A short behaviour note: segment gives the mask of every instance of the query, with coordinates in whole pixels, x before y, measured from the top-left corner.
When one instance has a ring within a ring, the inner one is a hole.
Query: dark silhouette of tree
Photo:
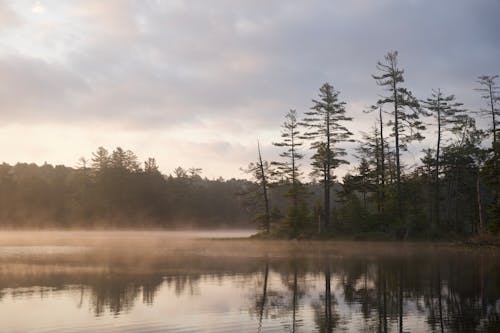
[[[225,179],[213,180],[203,179],[198,175],[184,170],[181,178],[163,175],[160,171],[155,159],[151,158],[144,163],[142,168],[133,152],[116,148],[111,155],[101,146],[92,155],[92,160],[80,159],[76,168],[46,164],[39,166],[34,164],[0,165],[0,225],[12,227],[170,227],[197,225],[207,228],[224,225],[247,226],[256,213],[256,209],[247,205],[238,194],[255,185],[247,180]]]
[[[175,169],[174,170],[174,174],[176,178],[187,178],[188,176],[188,171],[179,166]]]
[[[359,145],[356,149],[357,157],[363,161],[363,172],[367,180],[369,179],[376,188],[377,202],[377,212],[380,214],[384,212],[385,202],[385,173],[386,171],[385,154],[388,149],[386,140],[380,134],[378,127],[374,125],[372,132],[368,133],[362,133],[362,138]],[[374,189],[371,185],[369,190],[368,187],[366,192],[370,192]],[[359,170],[361,174],[361,169]]]
[[[271,178],[273,173],[271,165],[268,161],[263,161],[259,141],[257,146],[258,150],[258,160],[254,163],[250,163],[244,171],[252,176],[253,179],[258,183],[259,187],[258,193],[257,197],[260,198],[263,204],[263,213],[257,214],[257,221],[261,223],[262,226],[266,233],[270,233],[271,216],[271,212],[269,196],[269,189],[271,185]]]
[[[305,190],[300,180],[301,172],[299,162],[304,156],[299,150],[303,143],[300,140],[300,131],[295,110],[290,110],[285,116],[285,120],[282,125],[281,142],[272,143],[276,146],[285,148],[280,155],[285,161],[271,163],[276,166],[276,173],[279,178],[283,179],[284,184],[290,187],[288,195],[291,199],[291,205],[288,211],[287,218],[287,222],[291,227],[291,237],[296,236],[299,231],[300,224],[307,218],[304,205],[304,200]]]
[[[392,135],[395,139],[396,180],[397,190],[397,209],[399,218],[402,219],[403,215],[403,196],[401,186],[401,171],[402,169],[400,160],[401,152],[407,149],[407,144],[413,140],[422,140],[423,136],[419,132],[425,128],[419,118],[420,109],[418,101],[408,89],[401,86],[404,81],[404,71],[398,67],[398,51],[391,51],[386,54],[384,62],[377,62],[378,75],[372,75],[378,85],[384,88],[389,94],[378,101],[378,105],[393,104],[393,109],[391,113],[393,119],[388,124],[392,129]],[[408,228],[405,232],[408,233]]]
[[[99,147],[95,153],[92,153],[91,165],[93,169],[94,169],[98,172],[102,172],[110,166],[110,159],[109,152],[103,147]]]
[[[144,172],[150,174],[157,174],[161,171],[159,171],[159,167],[155,159],[156,158],[147,158],[149,159],[144,162]]]
[[[492,187],[494,195],[492,203],[488,209],[488,216],[491,221],[490,226],[490,230],[497,232],[500,228],[500,173],[499,169],[500,159],[500,144],[498,141],[500,131],[498,129],[500,113],[500,88],[495,81],[498,79],[499,75],[483,75],[479,77],[477,82],[480,84],[480,88],[475,89],[481,93],[481,97],[486,100],[487,106],[489,108],[481,109],[478,114],[483,117],[491,117],[491,131],[493,156],[485,162],[484,176],[486,177],[486,182]],[[479,177],[478,179],[478,190],[479,188]],[[478,193],[478,198],[480,197]]]
[[[370,109],[364,112],[372,112],[376,111],[378,115],[377,124],[378,122],[378,129],[375,125],[373,133],[374,136],[370,138],[368,135],[364,135],[364,140],[366,143],[366,150],[365,155],[375,156],[375,159],[377,167],[377,181],[378,185],[377,202],[378,212],[383,213],[385,209],[385,204],[386,164],[386,152],[388,148],[384,134],[384,125],[382,104],[372,105]]]
[[[335,178],[333,171],[342,164],[349,164],[343,157],[347,154],[344,148],[338,145],[343,142],[349,141],[352,134],[343,123],[353,119],[346,116],[345,102],[339,100],[339,96],[340,92],[334,89],[329,83],[325,83],[320,89],[318,99],[313,99],[313,105],[310,111],[305,112],[305,117],[302,123],[309,129],[304,134],[304,138],[311,140],[311,149],[315,150],[312,165],[316,173],[321,173],[324,190],[324,224],[327,229],[330,224],[330,191],[332,183]]]
[[[457,130],[460,128],[460,123],[463,122],[465,115],[465,110],[459,108],[464,104],[455,102],[455,95],[443,95],[441,89],[433,90],[432,95],[424,101],[422,101],[423,106],[427,109],[436,120],[437,132],[437,139],[435,159],[434,184],[434,198],[435,222],[430,226],[434,229],[440,225],[440,185],[439,181],[440,171],[440,155],[443,135],[444,136],[447,130]],[[450,129],[449,126],[453,127]]]
[[[496,84],[496,80],[500,76],[496,75],[483,75],[478,77],[477,83],[480,83],[480,88],[476,88],[475,90],[481,93],[481,98],[485,99],[488,107],[487,109],[481,109],[479,113],[482,116],[487,117],[491,117],[491,126],[492,146],[493,150],[496,145],[498,133],[497,131],[497,127],[499,123],[498,117],[500,117],[500,109],[498,106],[500,103],[500,87]]]
[[[476,128],[475,121],[469,117],[465,117],[456,130],[456,139],[443,148],[442,161],[441,165],[444,173],[443,182],[446,186],[445,203],[445,214],[448,230],[453,230],[456,232],[474,232],[474,227],[472,223],[467,227],[466,221],[474,221],[476,216],[476,209],[471,207],[468,203],[473,203],[477,202],[477,184],[480,166],[485,158],[485,152],[481,149],[480,144],[484,137],[484,133]]]

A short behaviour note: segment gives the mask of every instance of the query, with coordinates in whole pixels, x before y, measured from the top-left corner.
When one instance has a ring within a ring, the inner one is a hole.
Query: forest
[[[500,94],[497,83],[498,75],[481,75],[471,86],[484,101],[484,107],[479,110],[466,109],[456,96],[438,88],[431,91],[429,96],[419,99],[405,85],[404,70],[398,65],[398,51],[390,51],[377,63],[372,82],[380,87],[379,98],[365,111],[374,115],[372,131],[363,134],[360,140],[353,140],[355,127],[338,90],[328,83],[320,87],[317,97],[313,99],[311,108],[301,116],[293,109],[288,112],[282,125],[281,141],[272,143],[283,150],[278,161],[263,160],[259,146],[256,162],[250,164],[247,170],[258,184],[261,210],[258,218],[263,234],[295,238],[299,237],[346,235],[352,234],[395,239],[457,237],[498,233],[500,226],[499,172],[498,168],[500,149],[498,134]],[[410,145],[423,140],[426,135],[435,136],[435,144],[424,149],[419,165],[406,165],[404,155]],[[337,178],[335,172],[341,165],[350,164],[346,158],[349,152],[359,161],[341,180]],[[311,157],[312,183],[306,183],[300,162],[308,151]],[[287,197],[288,204],[279,210],[273,201],[273,192],[281,192],[283,197]],[[347,142],[356,142],[357,147],[354,152],[346,150]],[[484,118],[489,128],[479,129],[479,118]]]
[[[152,228],[160,227],[179,228],[202,227],[208,228],[228,226],[235,227],[247,227],[254,213],[242,194],[253,184],[245,180],[209,180],[200,176],[201,169],[194,168],[184,169],[180,167],[176,168],[172,175],[161,175],[154,158],[149,158],[142,166],[133,152],[119,147],[110,152],[100,146],[90,160],[82,158],[78,168],[46,164],[39,166],[33,164],[19,163],[13,166],[3,163],[0,167],[0,221],[4,227],[13,228],[71,227],[84,228]]]
[[[380,86],[379,98],[365,111],[373,115],[373,128],[359,139],[353,139],[357,130],[339,91],[329,83],[323,84],[303,115],[292,109],[286,114],[275,144],[282,151],[278,159],[265,159],[258,145],[256,159],[244,169],[250,179],[209,179],[201,177],[202,169],[177,167],[170,175],[162,174],[153,157],[141,164],[134,152],[118,147],[111,151],[101,146],[88,158],[81,158],[78,167],[26,164],[0,164],[0,222],[3,227],[13,228],[36,227],[150,227],[173,228],[200,227],[251,227],[257,225],[263,237],[303,238],[360,235],[393,239],[459,237],[481,234],[497,234],[500,229],[500,186],[498,129],[500,110],[500,89],[497,83],[498,75],[483,75],[471,80],[471,87],[484,102],[481,110],[467,109],[456,96],[442,89],[433,89],[428,96],[417,98],[405,84],[405,71],[398,65],[398,51],[391,51],[374,67],[373,84]],[[434,144],[424,149],[419,165],[406,165],[405,153],[411,145],[422,141],[426,135],[436,139]],[[348,154],[358,161],[343,178],[335,176],[339,167],[348,164]],[[310,157],[310,167],[305,173],[304,160],[306,156]],[[488,124],[488,128],[479,128],[479,119]],[[356,144],[356,150],[347,149],[346,144]]]

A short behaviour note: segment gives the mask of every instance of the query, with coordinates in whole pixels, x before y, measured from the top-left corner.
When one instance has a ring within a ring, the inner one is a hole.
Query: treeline
[[[54,166],[47,164],[40,166],[33,164],[19,163],[13,166],[3,163],[0,167],[0,224],[5,227],[188,227],[246,226],[256,212],[242,194],[247,193],[255,184],[245,180],[211,180],[200,177],[201,169],[194,168],[186,169],[179,167],[170,175],[161,175],[156,162],[152,157],[141,165],[133,152],[119,148],[109,152],[101,146],[89,160],[82,158],[79,167],[73,168],[60,165]]]
[[[348,115],[339,91],[327,82],[322,86],[310,109],[300,117],[294,109],[288,112],[282,125],[281,139],[273,144],[282,148],[279,161],[263,161],[259,146],[257,162],[249,164],[247,171],[259,185],[257,195],[262,205],[257,218],[264,232],[291,237],[361,233],[378,233],[396,238],[419,237],[431,238],[453,235],[469,235],[488,232],[496,233],[500,230],[499,163],[500,148],[498,129],[500,113],[500,90],[496,82],[498,75],[480,76],[472,87],[484,101],[484,109],[468,110],[453,94],[445,93],[441,88],[430,90],[427,98],[417,98],[404,84],[404,70],[398,65],[398,52],[392,51],[385,56],[384,60],[377,63],[376,73],[371,76],[380,88],[380,97],[365,112],[374,114],[373,128],[359,140],[353,140],[353,118]],[[410,145],[423,140],[429,134],[435,142],[424,150],[419,165],[406,165],[404,155]],[[351,153],[359,161],[343,179],[337,179],[334,172],[339,166],[348,164],[346,142],[356,142],[357,148]],[[307,151],[311,158],[311,182],[307,182],[300,163]],[[284,187],[288,190],[276,200],[288,199],[288,203],[284,209],[273,200]],[[476,121],[482,117],[490,126],[486,129],[479,129]],[[322,193],[318,193],[318,185],[322,187]]]

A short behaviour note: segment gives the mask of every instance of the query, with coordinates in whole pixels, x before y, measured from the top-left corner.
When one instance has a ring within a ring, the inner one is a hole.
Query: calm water
[[[175,241],[165,235],[149,234],[139,236],[110,234],[92,242],[96,235],[76,235],[62,234],[32,238],[0,236],[0,332],[500,332],[500,252],[494,249],[478,250],[421,244],[345,243],[224,241],[210,240]]]

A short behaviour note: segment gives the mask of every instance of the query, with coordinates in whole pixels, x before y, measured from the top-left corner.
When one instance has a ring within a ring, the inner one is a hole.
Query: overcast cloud
[[[375,101],[381,92],[371,77],[377,63],[389,49],[400,51],[400,64],[406,71],[406,85],[420,98],[428,97],[432,88],[440,87],[448,93],[453,93],[470,108],[478,108],[481,102],[474,89],[477,75],[500,73],[500,0],[459,0],[425,1],[410,0],[350,1],[202,1],[14,1],[0,0],[0,143],[1,159],[10,163],[25,161],[61,163],[74,166],[80,156],[88,156],[101,144],[111,149],[118,145],[136,152],[142,160],[154,155],[165,173],[170,173],[176,165],[202,167],[206,176],[242,177],[239,169],[255,158],[256,139],[260,137],[267,159],[276,158],[276,150],[270,142],[278,140],[281,120],[288,109],[294,108],[300,113],[308,109],[321,84],[327,81],[339,89],[349,111],[358,120],[351,126],[354,132],[367,130],[374,121],[373,115],[362,114],[362,109]],[[418,160],[419,145],[409,153],[410,162]]]

